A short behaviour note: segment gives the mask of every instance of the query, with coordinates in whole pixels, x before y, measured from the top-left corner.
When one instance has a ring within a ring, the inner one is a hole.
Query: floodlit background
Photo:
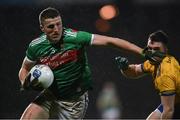
[[[0,0],[0,51],[1,76],[0,93],[0,118],[15,118],[19,119],[26,106],[32,101],[37,94],[37,92],[26,91],[21,93],[19,90],[20,83],[18,80],[18,72],[24,56],[25,56],[25,51],[30,41],[42,33],[39,28],[38,17],[40,11],[49,6],[57,8],[62,15],[64,26],[79,30],[122,38],[134,43],[142,47],[146,46],[147,38],[150,33],[160,29],[166,32],[170,36],[169,47],[170,53],[176,56],[177,59],[180,60],[179,48],[180,30],[179,31],[180,23],[180,0],[10,0]],[[150,112],[156,108],[160,102],[158,94],[154,89],[152,80],[150,75],[138,80],[131,80],[126,78],[121,75],[114,62],[114,57],[121,55],[129,58],[130,63],[140,63],[143,61],[141,57],[137,55],[123,51],[116,50],[111,48],[99,47],[88,47],[88,54],[90,66],[92,69],[94,88],[89,94],[90,103],[87,111],[86,118],[96,119],[97,118],[108,118],[112,119],[113,117],[122,118],[146,118]]]

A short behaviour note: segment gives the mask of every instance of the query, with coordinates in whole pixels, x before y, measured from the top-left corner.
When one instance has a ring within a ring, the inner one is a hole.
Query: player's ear
[[[44,28],[42,24],[40,26],[41,31],[44,32]]]

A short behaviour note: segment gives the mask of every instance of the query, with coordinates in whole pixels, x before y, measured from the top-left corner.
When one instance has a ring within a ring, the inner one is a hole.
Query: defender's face
[[[41,28],[42,31],[46,34],[49,41],[53,43],[57,43],[60,39],[62,35],[63,28],[62,27],[62,20],[60,16],[57,16],[59,17],[45,19],[42,23]]]
[[[165,45],[161,42],[155,41],[150,40],[152,39],[148,39],[147,47],[151,50],[159,51],[162,52],[166,53],[167,51],[167,49]]]
[[[165,46],[162,42],[154,41],[150,40],[152,39],[148,39],[148,41],[147,46],[149,50],[155,51],[159,51],[165,53],[167,53],[167,49],[166,44]],[[163,58],[158,57],[154,57],[154,59],[157,59],[155,60],[161,62]],[[152,62],[152,64],[153,64],[153,63]]]

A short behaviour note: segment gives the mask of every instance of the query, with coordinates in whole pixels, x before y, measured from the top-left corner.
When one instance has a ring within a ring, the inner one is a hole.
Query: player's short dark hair
[[[154,32],[149,35],[149,38],[153,41],[161,42],[165,44],[166,45],[167,45],[169,38],[167,34],[161,30],[157,30],[159,31]]]
[[[41,11],[41,13],[39,15],[39,22],[41,25],[43,21],[48,18],[54,18],[58,16],[60,16],[60,14],[58,10],[54,8],[50,7],[47,8]]]

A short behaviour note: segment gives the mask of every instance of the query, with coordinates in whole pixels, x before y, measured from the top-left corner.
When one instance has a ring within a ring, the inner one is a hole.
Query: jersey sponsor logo
[[[49,65],[48,66],[52,69],[54,69],[66,63],[72,62],[73,61],[77,61],[78,57],[78,55],[80,51],[76,50],[70,50],[68,51],[67,51],[63,53],[59,53],[52,56],[49,56],[41,58],[39,62],[43,64]]]

